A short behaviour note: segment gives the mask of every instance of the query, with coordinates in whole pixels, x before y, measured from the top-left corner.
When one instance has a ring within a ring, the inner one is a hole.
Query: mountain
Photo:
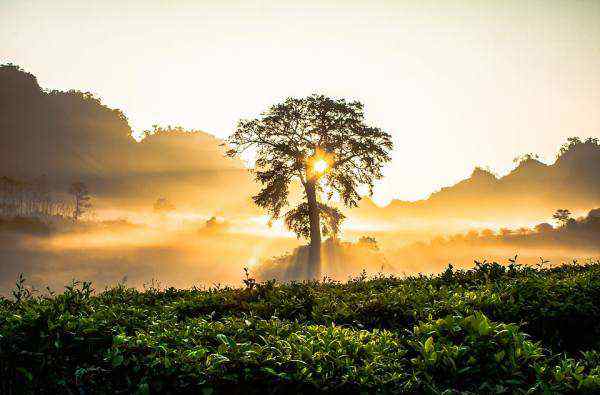
[[[245,206],[254,186],[241,161],[225,157],[220,146],[221,140],[203,131],[185,131],[180,128],[156,129],[138,143],[132,136],[132,130],[125,115],[119,110],[109,108],[92,94],[73,90],[66,92],[42,89],[33,75],[24,71],[16,65],[0,65],[0,175],[29,180],[44,174],[56,191],[66,191],[71,181],[82,180],[87,184],[95,197],[146,206],[160,196],[166,196],[173,201],[193,202],[209,211],[231,206]]]
[[[11,64],[0,66],[0,175],[31,180],[45,173],[55,189],[65,191],[72,181],[81,180],[88,184],[94,196],[112,204],[117,199],[120,205],[149,205],[159,197],[165,196],[175,203],[182,202],[212,212],[223,209],[247,212],[256,210],[249,200],[256,186],[240,160],[224,157],[220,139],[202,131],[187,131],[180,128],[154,128],[140,143],[133,139],[131,128],[125,115],[119,110],[109,108],[92,94],[73,90],[67,92],[42,89],[33,75]],[[521,220],[547,218],[556,208],[568,208],[574,211],[600,206],[600,149],[596,138],[582,142],[572,138],[560,151],[555,163],[547,165],[527,156],[509,175],[499,178],[487,170],[476,168],[469,178],[431,194],[427,199],[411,202],[395,200],[385,207],[379,207],[364,198],[360,207],[349,211],[349,216],[390,220],[410,218],[421,220],[439,219],[500,220]]]
[[[476,168],[469,178],[433,193],[426,199],[413,202],[394,200],[384,207],[377,206],[367,199],[362,202],[359,208],[352,210],[352,216],[390,220],[411,218],[432,219],[475,219],[479,221],[518,220],[535,220],[548,217],[556,208],[568,208],[574,211],[587,209],[600,205],[600,146],[597,139],[580,140],[572,137],[561,149],[554,164],[547,165],[529,156],[522,159],[515,169],[505,176],[499,178],[487,170]]]

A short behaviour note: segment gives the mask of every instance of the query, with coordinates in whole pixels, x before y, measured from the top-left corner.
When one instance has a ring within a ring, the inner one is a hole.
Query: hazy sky
[[[201,129],[221,137],[230,134],[239,117],[252,117],[286,96],[319,92],[363,101],[369,121],[392,132],[397,146],[387,176],[376,189],[376,200],[383,203],[391,198],[416,199],[467,176],[475,165],[488,166],[502,174],[511,168],[515,155],[535,151],[551,162],[559,145],[570,135],[600,136],[600,0],[486,1],[340,1],[332,2],[240,1],[56,1],[0,0],[0,62],[13,62],[35,74],[44,88],[90,90],[110,106],[122,109],[137,132],[157,122]]]

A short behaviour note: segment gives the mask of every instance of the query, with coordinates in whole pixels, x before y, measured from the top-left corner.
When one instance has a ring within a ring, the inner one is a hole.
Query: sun
[[[325,172],[329,166],[329,164],[323,159],[317,159],[313,164],[313,168],[315,172],[321,174]]]

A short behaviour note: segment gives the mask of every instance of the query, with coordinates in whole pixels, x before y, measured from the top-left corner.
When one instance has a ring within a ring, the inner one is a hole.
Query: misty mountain
[[[507,176],[498,177],[491,172],[481,168],[475,168],[470,177],[455,184],[433,193],[426,199],[411,202],[395,200],[385,207],[378,207],[370,200],[364,199],[358,209],[353,210],[353,214],[362,217],[375,217],[385,219],[395,219],[411,217],[426,218],[476,218],[480,220],[538,219],[549,216],[556,208],[568,208],[572,210],[587,210],[600,204],[600,146],[596,138],[583,141],[571,139],[562,148],[553,164],[544,164],[530,155],[525,156]]]
[[[148,204],[159,196],[167,196],[176,203],[182,197],[211,211],[226,207],[244,205],[253,188],[252,181],[241,161],[224,157],[220,139],[201,131],[184,131],[180,128],[154,129],[139,143],[132,136],[132,130],[125,115],[119,110],[109,108],[92,94],[73,90],[65,92],[41,89],[35,76],[13,65],[2,65],[0,69],[0,175],[29,180],[45,174],[55,190],[64,191],[72,181],[81,180],[88,184],[94,196],[119,201],[122,205],[134,200],[136,204]]]
[[[174,202],[204,208],[208,212],[232,210],[247,212],[254,210],[250,197],[257,187],[240,160],[224,157],[220,139],[202,131],[186,131],[180,128],[156,128],[148,133],[140,143],[135,140],[126,116],[119,110],[109,108],[92,94],[73,90],[67,92],[42,89],[34,76],[13,65],[2,65],[0,71],[0,175],[30,180],[45,174],[57,190],[65,190],[72,181],[81,180],[87,183],[94,196],[113,202],[118,199],[120,205],[147,205],[160,196],[165,196]],[[600,150],[597,141],[577,142],[573,140],[563,147],[554,164],[547,165],[528,155],[510,174],[499,178],[487,170],[476,168],[469,178],[433,193],[426,199],[413,202],[394,200],[386,207],[378,207],[369,199],[363,199],[359,208],[350,210],[349,216],[390,220],[406,218],[431,219],[526,220],[547,217],[557,208],[568,208],[574,211],[600,206]]]

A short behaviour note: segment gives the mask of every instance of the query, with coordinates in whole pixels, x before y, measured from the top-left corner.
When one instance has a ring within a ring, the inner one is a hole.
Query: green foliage
[[[597,306],[600,295],[600,264],[570,265],[545,269],[481,262],[472,270],[455,270],[450,266],[438,276],[356,278],[344,283],[329,281],[279,284],[273,281],[259,283],[247,278],[244,288],[137,290],[120,285],[96,294],[90,283],[71,283],[60,295],[31,292],[20,277],[12,297],[0,299],[0,392],[7,387],[23,393],[265,393],[312,392],[473,393],[595,393],[600,392],[600,312]]]

